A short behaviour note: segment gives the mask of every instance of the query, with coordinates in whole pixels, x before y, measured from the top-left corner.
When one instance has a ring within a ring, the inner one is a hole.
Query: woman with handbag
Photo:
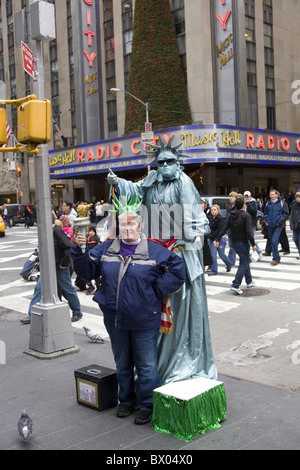
[[[213,243],[217,235],[221,230],[224,225],[225,220],[221,213],[219,205],[213,205],[210,210],[212,216],[210,220],[210,226],[211,232],[208,236],[208,242],[210,249],[213,261],[211,267],[211,271],[207,274],[210,276],[214,276],[218,274],[217,255],[219,255],[221,259],[224,263],[226,267],[226,272],[230,272],[233,265],[225,253],[227,239],[223,236],[217,248]]]

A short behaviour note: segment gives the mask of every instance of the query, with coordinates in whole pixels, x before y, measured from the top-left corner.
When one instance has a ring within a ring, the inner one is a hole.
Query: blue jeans
[[[280,235],[282,230],[282,226],[278,226],[272,227],[268,226],[268,234],[271,244],[272,249],[273,261],[280,261],[280,257],[278,247]]]
[[[140,409],[144,411],[152,410],[153,406],[153,390],[160,386],[160,381],[157,368],[157,346],[159,333],[159,329],[145,330],[127,330],[119,329],[114,326],[114,319],[104,314],[104,323],[110,337],[112,349],[116,365],[116,373],[119,386],[119,400],[120,404],[131,405],[135,405],[137,401],[134,382],[134,366],[136,370],[138,381]]]
[[[77,293],[73,285],[71,280],[69,268],[68,267],[64,269],[56,268],[57,283],[63,295],[66,299],[73,314],[74,315],[82,315],[80,303],[78,298]],[[31,315],[32,306],[41,301],[41,286],[40,277],[39,277],[35,287],[34,293],[31,301],[29,307],[28,314]]]
[[[227,268],[231,268],[233,265],[228,257],[226,256],[225,251],[226,244],[221,241],[220,242],[218,247],[215,247],[212,240],[208,240],[208,242],[210,249],[213,261],[213,262],[211,266],[211,273],[216,274],[218,273],[217,259],[217,255],[218,253],[220,257],[222,261],[223,261]]]
[[[245,276],[246,284],[248,285],[252,283],[252,277],[250,269],[249,258],[249,253],[248,242],[237,242],[232,244],[240,259],[239,262],[239,266],[235,278],[232,283],[232,287],[239,288],[242,282],[244,276]]]
[[[294,229],[293,232],[293,240],[298,250],[299,256],[300,254],[300,229]]]

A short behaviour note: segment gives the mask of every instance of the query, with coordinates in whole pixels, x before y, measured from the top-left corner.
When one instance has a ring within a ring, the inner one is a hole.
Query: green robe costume
[[[217,370],[213,358],[209,324],[206,290],[204,277],[202,245],[199,241],[206,234],[210,232],[209,223],[204,213],[200,208],[201,198],[192,180],[179,167],[175,177],[170,181],[164,180],[158,172],[153,170],[141,181],[135,183],[119,178],[114,188],[121,196],[125,195],[128,201],[132,195],[140,195],[148,213],[148,220],[147,235],[152,238],[159,238],[157,234],[158,226],[151,224],[151,215],[153,220],[153,212],[158,205],[163,215],[162,221],[170,221],[171,225],[170,237],[183,233],[182,239],[189,239],[189,243],[178,239],[179,250],[177,254],[184,259],[186,268],[186,281],[180,291],[170,296],[173,328],[170,334],[160,334],[158,345],[158,368],[162,385],[170,382],[192,378],[203,377],[217,380]],[[182,218],[176,221],[169,209],[174,204],[181,208]]]

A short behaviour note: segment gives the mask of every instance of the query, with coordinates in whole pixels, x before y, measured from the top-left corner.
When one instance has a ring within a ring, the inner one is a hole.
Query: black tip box
[[[118,385],[115,371],[98,365],[93,364],[76,370],[74,373],[76,382],[77,402],[82,405],[101,411],[116,406],[118,401]]]

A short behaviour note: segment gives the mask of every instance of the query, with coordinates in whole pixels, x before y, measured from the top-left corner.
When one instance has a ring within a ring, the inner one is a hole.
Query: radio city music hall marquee
[[[158,143],[159,133],[167,144],[171,139],[172,146],[182,144],[179,150],[182,151],[182,159],[185,164],[212,162],[217,163],[223,161],[231,162],[238,161],[264,164],[271,163],[283,163],[293,165],[300,163],[300,135],[292,134],[286,134],[241,128],[230,126],[209,125],[205,126],[187,126],[163,130],[155,133],[154,144]],[[55,150],[49,151],[50,178],[59,178],[108,171],[108,167],[121,170],[146,167],[152,159],[145,151],[145,144],[142,143],[140,135],[135,135],[116,139],[98,142],[88,145],[79,146],[62,151]]]

